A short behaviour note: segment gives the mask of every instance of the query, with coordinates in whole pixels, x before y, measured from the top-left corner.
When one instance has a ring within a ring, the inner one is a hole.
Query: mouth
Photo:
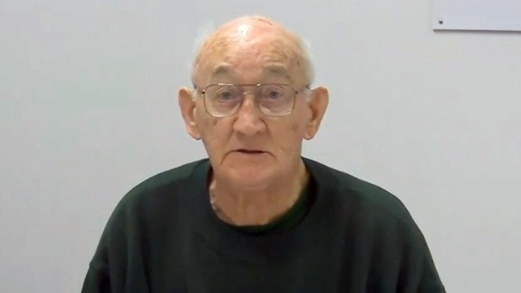
[[[235,151],[243,154],[252,154],[250,155],[261,154],[266,153],[265,151],[252,149],[238,149]]]

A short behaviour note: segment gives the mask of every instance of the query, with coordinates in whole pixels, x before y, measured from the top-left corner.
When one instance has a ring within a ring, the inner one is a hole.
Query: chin
[[[272,180],[275,176],[273,169],[264,167],[251,165],[252,166],[243,166],[229,170],[228,174],[233,183],[240,185],[254,188],[269,185]]]
[[[217,177],[234,185],[239,185],[245,188],[251,188],[255,189],[270,185],[276,178],[280,178],[279,162],[277,162],[271,154],[266,154],[250,156],[238,153],[231,153],[224,157],[215,171],[219,173]]]

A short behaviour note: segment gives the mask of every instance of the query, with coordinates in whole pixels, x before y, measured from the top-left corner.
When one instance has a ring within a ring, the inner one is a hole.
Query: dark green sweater
[[[357,292],[445,292],[437,272],[424,237],[406,209],[398,199],[381,188],[309,159],[303,159],[311,175],[309,185],[293,208],[277,221],[262,227],[236,227],[226,224],[217,217],[211,208],[207,186],[210,165],[207,159],[184,165],[154,176],[134,188],[119,203],[107,224],[91,263],[83,285],[82,293],[107,292],[119,293],[126,292],[146,293],[179,292]]]

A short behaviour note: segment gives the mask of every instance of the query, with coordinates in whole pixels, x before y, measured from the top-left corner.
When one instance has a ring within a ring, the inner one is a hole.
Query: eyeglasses
[[[310,89],[306,86],[298,91],[289,85],[273,83],[267,84],[242,84],[218,83],[216,84],[211,84],[199,91],[203,95],[205,108],[208,114],[215,117],[227,117],[236,114],[244,101],[247,92],[245,88],[254,88],[251,92],[254,97],[255,105],[264,115],[275,117],[285,116],[291,114],[294,108],[296,95],[303,91]]]

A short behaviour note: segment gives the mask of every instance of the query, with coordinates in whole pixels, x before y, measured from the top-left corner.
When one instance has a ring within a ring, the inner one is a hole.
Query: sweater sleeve
[[[90,266],[88,270],[85,278],[83,284],[81,293],[111,293],[110,284],[110,279],[107,270],[103,269],[97,268]]]
[[[440,278],[436,268],[432,257],[429,249],[425,243],[423,255],[423,261],[420,272],[418,288],[415,292],[422,293],[447,293]]]
[[[81,293],[109,293],[113,292],[111,285],[109,265],[108,256],[107,235],[109,231],[107,226],[105,229],[99,242],[96,251],[89,264],[88,270],[84,279]]]
[[[142,230],[138,220],[141,212],[133,210],[136,204],[128,202],[127,196],[118,205],[113,212],[105,227],[93,257],[90,262],[88,271],[85,277],[82,289],[82,293],[98,293],[149,292],[144,265],[143,256],[141,253]]]
[[[397,292],[402,293],[447,293],[437,271],[435,264],[428,247],[423,237],[420,237],[416,244],[408,247],[402,260],[402,265],[400,271]]]

